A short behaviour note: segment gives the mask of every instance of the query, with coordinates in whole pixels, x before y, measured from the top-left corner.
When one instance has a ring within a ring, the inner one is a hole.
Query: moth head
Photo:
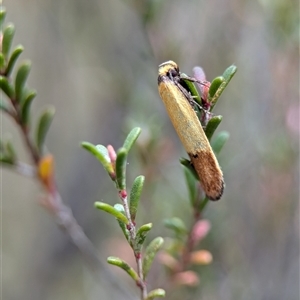
[[[178,65],[173,61],[168,61],[159,65],[158,74],[160,76],[166,76],[170,78],[175,78],[173,77],[179,76],[180,73]]]

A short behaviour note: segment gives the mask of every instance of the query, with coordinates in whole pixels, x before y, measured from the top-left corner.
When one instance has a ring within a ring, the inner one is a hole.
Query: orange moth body
[[[184,147],[190,158],[194,168],[199,176],[200,183],[207,197],[211,200],[219,200],[223,194],[224,184],[223,175],[218,162],[207,138],[195,111],[192,106],[193,98],[185,88],[181,84],[180,72],[176,63],[172,61],[167,61],[159,66],[158,75],[158,88],[160,96],[165,106],[170,119]]]

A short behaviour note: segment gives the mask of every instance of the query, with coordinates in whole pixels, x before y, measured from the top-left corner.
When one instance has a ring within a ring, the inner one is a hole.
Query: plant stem
[[[133,223],[131,216],[128,203],[127,192],[124,190],[119,190],[119,195],[123,205],[125,213],[126,216],[129,221],[129,223],[127,226],[130,236],[130,245],[134,253],[135,258],[136,260],[137,268],[137,272],[139,277],[139,281],[137,284],[141,291],[141,300],[145,300],[147,297],[147,287],[143,277],[142,255],[141,252],[137,252],[134,247],[136,236],[136,226],[134,221]]]

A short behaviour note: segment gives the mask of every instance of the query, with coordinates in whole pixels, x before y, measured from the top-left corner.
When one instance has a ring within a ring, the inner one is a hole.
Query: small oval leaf
[[[37,94],[35,90],[32,90],[28,92],[26,96],[25,96],[21,106],[21,119],[23,124],[28,125],[30,120],[30,110],[31,104],[33,100],[36,96],[36,94]]]
[[[211,104],[211,111],[217,102],[220,96],[225,89],[228,84],[236,72],[237,70],[236,66],[232,65],[225,70],[222,76],[225,80],[221,84],[210,100]]]
[[[3,92],[9,97],[7,98],[13,99],[14,95],[14,91],[12,85],[8,82],[7,78],[6,78],[2,76],[0,76],[0,87]]]
[[[13,24],[8,24],[5,28],[3,32],[2,45],[2,52],[6,60],[8,59],[9,53],[12,44],[13,36],[14,38],[15,28]]]
[[[176,234],[183,234],[187,233],[187,229],[184,222],[179,218],[177,217],[172,217],[174,218],[166,219],[165,218],[164,223],[165,227],[170,229],[174,231],[175,231]]]
[[[117,266],[125,271],[131,278],[137,282],[139,281],[139,277],[135,270],[131,267],[130,267],[128,263],[127,263],[123,260],[118,257],[111,256],[107,258],[107,261],[109,264]]]
[[[160,298],[165,297],[166,294],[165,290],[161,289],[155,289],[148,293],[146,300],[151,300],[155,298]]]
[[[213,116],[208,122],[205,128],[205,133],[208,140],[210,141],[211,137],[212,137],[215,131],[221,122],[222,120],[222,116]]]
[[[223,76],[228,84],[229,80],[230,81],[237,71],[237,67],[234,65],[229,66],[225,71],[224,70]]]
[[[212,99],[212,97],[213,97],[220,86],[225,80],[224,77],[220,76],[218,77],[216,77],[211,83],[209,90],[209,96],[208,100]]]
[[[118,220],[122,222],[127,225],[129,222],[125,215],[112,206],[106,203],[102,202],[95,202],[95,204],[94,204],[96,208],[104,211],[112,215]]]
[[[5,71],[5,75],[9,77],[12,72],[13,68],[17,60],[20,55],[24,50],[23,46],[22,45],[18,45],[12,52],[11,56],[10,57]]]
[[[137,127],[134,127],[127,136],[123,145],[123,148],[125,148],[127,152],[128,153],[137,139],[141,132],[141,128]]]
[[[189,76],[185,75],[187,74],[181,73],[182,79],[186,85],[187,88],[194,100],[200,105],[202,105],[201,98],[195,85],[192,81],[187,78],[186,79],[184,78]]]
[[[39,119],[37,127],[36,136],[36,143],[39,153],[43,153],[43,150],[45,139],[54,116],[55,110],[53,107],[49,107],[43,112],[42,113]]]
[[[126,149],[124,148],[120,148],[117,153],[116,166],[116,179],[117,185],[120,190],[125,190],[126,188],[126,171],[127,157],[128,153]]]
[[[180,161],[181,165],[182,165],[190,171],[192,175],[193,175],[195,179],[199,181],[199,177],[190,160],[189,160],[185,158],[180,158]]]
[[[229,134],[227,131],[221,131],[212,142],[211,146],[214,151],[215,154],[219,154],[219,153],[225,144],[227,140],[228,140],[230,135]]]
[[[113,180],[115,180],[115,174],[113,166],[111,163],[108,153],[107,149],[106,147],[102,145],[98,145],[96,146],[88,142],[83,142],[82,141],[81,146],[88,151],[100,161],[104,168],[108,173],[112,179]]]
[[[152,227],[152,223],[148,223],[141,226],[138,230],[136,236],[134,247],[135,252],[139,253],[140,252],[144,242],[148,233],[151,229]]]
[[[0,7],[0,26],[1,30],[3,28],[3,24],[6,16],[6,9],[4,7]]]
[[[147,278],[146,277],[151,267],[155,256],[162,246],[164,241],[162,237],[157,237],[148,245],[146,249],[145,254],[143,261],[143,278]]]
[[[20,103],[22,102],[24,92],[24,88],[26,83],[27,78],[29,74],[31,66],[31,63],[28,61],[26,61],[22,63],[22,64],[18,69],[16,76],[15,83],[15,97],[17,102]]]
[[[134,180],[133,185],[130,194],[130,211],[131,217],[133,221],[135,220],[139,202],[143,186],[145,178],[144,176],[139,176]]]

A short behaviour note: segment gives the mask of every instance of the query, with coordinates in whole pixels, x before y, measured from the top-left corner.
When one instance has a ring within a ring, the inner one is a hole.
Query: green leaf
[[[232,78],[236,72],[237,71],[237,67],[234,65],[229,66],[225,71],[224,70],[223,76],[225,79],[228,85],[229,82]]]
[[[148,293],[146,300],[152,300],[152,299],[160,297],[160,298],[165,297],[166,293],[165,290],[161,289],[155,289]]]
[[[217,91],[220,86],[225,80],[222,76],[218,76],[220,77],[217,77],[212,81],[209,89],[209,93],[208,100],[210,101]]]
[[[128,153],[137,139],[141,132],[141,128],[137,127],[136,127],[132,129],[126,138],[124,144],[123,143],[123,148],[125,148],[127,152]]]
[[[98,145],[96,146],[88,142],[83,142],[82,141],[81,146],[88,151],[100,161],[104,168],[108,173],[113,180],[115,180],[115,175],[113,165],[112,165],[109,157],[108,152],[106,147],[102,145]]]
[[[7,60],[12,43],[15,31],[15,28],[13,24],[8,24],[5,28],[3,32],[2,45],[2,52],[6,60]]]
[[[31,104],[33,100],[36,96],[36,94],[37,94],[35,90],[32,90],[28,92],[26,96],[25,96],[21,106],[21,119],[23,124],[28,125],[30,120],[30,110]]]
[[[31,66],[31,63],[28,61],[26,61],[22,63],[22,64],[18,69],[16,76],[15,83],[15,97],[17,102],[20,103],[22,102],[24,92],[24,88],[26,83],[27,78],[29,74]]]
[[[221,122],[222,120],[222,116],[213,116],[208,122],[205,128],[205,133],[208,140],[210,141],[211,137],[212,137],[215,131]]]
[[[130,211],[131,217],[133,221],[135,220],[139,202],[143,186],[145,178],[144,176],[139,176],[134,180],[133,185],[130,194]]]
[[[117,185],[120,190],[125,190],[126,188],[126,171],[127,157],[128,153],[126,149],[124,148],[120,148],[117,153],[116,164],[116,179]]]
[[[121,259],[117,257],[116,257],[111,256],[107,258],[107,261],[109,264],[117,266],[124,270],[131,278],[137,282],[139,281],[139,277],[138,275],[133,268],[128,265],[128,263],[127,263]]]
[[[5,75],[9,77],[12,72],[13,68],[17,60],[20,55],[24,50],[23,46],[22,45],[18,45],[13,51],[9,59],[6,70],[5,71]]]
[[[210,201],[209,198],[205,197],[201,202],[199,206],[199,209],[197,209],[201,212],[203,212],[203,211],[206,206]]]
[[[184,82],[186,85],[187,89],[191,94],[191,95],[196,102],[201,105],[202,105],[201,98],[196,87],[195,88],[195,84],[188,79],[189,78],[186,74],[182,73],[181,74],[181,78]]]
[[[14,91],[12,86],[9,82],[6,77],[0,76],[0,87],[3,92],[8,96],[8,98],[12,99],[14,96]]]
[[[136,236],[134,247],[135,252],[140,252],[144,242],[148,233],[151,229],[152,227],[152,223],[148,223],[141,226],[138,230]]]
[[[16,161],[17,157],[16,152],[13,145],[10,141],[7,141],[6,146],[6,155],[13,164]]]
[[[47,134],[52,121],[54,116],[55,110],[53,107],[49,107],[43,112],[42,113],[39,119],[37,127],[36,136],[36,142],[37,148],[40,153],[43,153],[43,148],[46,137]]]
[[[110,205],[106,203],[100,202],[95,202],[95,204],[94,204],[96,208],[104,211],[112,215],[118,220],[124,223],[125,224],[129,224],[129,222],[126,216],[121,212],[117,210],[117,209]]]
[[[6,16],[6,9],[4,7],[0,7],[0,29],[2,33],[3,24]]]
[[[195,206],[195,202],[197,193],[196,183],[199,181],[195,178],[194,174],[189,170],[190,169],[184,168],[184,173],[188,190],[190,202],[193,207]]]
[[[189,162],[191,161],[185,158],[180,158],[180,162],[184,167],[188,169],[197,181],[199,181],[199,177],[191,162]]]
[[[143,261],[143,278],[147,278],[146,277],[151,267],[155,256],[162,246],[164,241],[162,237],[156,237],[147,247],[145,253],[145,255]]]
[[[4,55],[0,52],[0,69],[2,73],[2,70],[5,66],[6,62],[5,61]]]
[[[187,229],[184,222],[179,218],[177,217],[172,217],[174,218],[166,219],[164,220],[164,224],[166,228],[168,228],[172,230],[177,234],[183,234],[187,233]]]
[[[2,153],[0,153],[0,163],[3,164],[14,165],[14,163],[9,157]]]
[[[119,225],[127,241],[129,241],[129,232],[126,227],[126,225],[122,220],[121,222],[118,218],[117,220]],[[114,207],[115,209],[124,215],[125,215],[125,213],[123,205],[119,204],[115,204]]]
[[[230,135],[229,134],[227,131],[221,131],[212,142],[211,146],[214,151],[215,154],[218,154],[221,150],[226,142],[229,138]]]
[[[213,107],[214,107],[218,100],[220,96],[232,78],[236,72],[237,70],[236,66],[232,65],[225,70],[222,76],[225,79],[221,84],[210,100],[211,104],[211,111]]]

